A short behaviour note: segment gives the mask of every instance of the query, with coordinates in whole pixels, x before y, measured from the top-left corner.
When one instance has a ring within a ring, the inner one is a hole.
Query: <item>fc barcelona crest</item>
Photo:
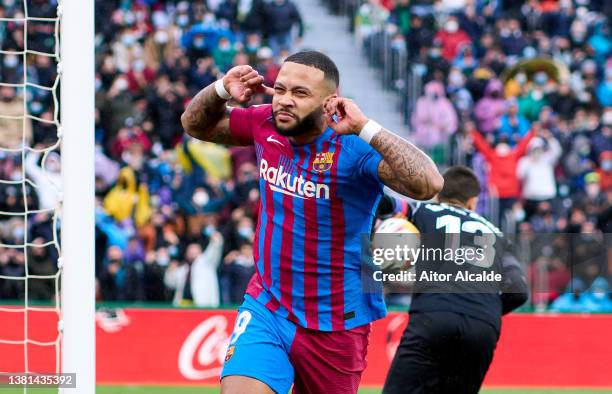
[[[225,362],[228,362],[232,357],[234,355],[235,347],[236,346],[232,345],[230,347],[229,345],[225,358]]]
[[[313,162],[313,170],[317,172],[321,172],[328,171],[331,167],[333,163],[333,152],[324,152],[320,153],[317,153]]]

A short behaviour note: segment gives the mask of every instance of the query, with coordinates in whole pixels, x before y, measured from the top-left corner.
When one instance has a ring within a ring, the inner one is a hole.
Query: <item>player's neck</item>
[[[302,145],[308,145],[314,141],[325,131],[326,127],[322,128],[316,128],[309,132],[296,136],[292,136],[288,138],[292,144],[297,146]]]
[[[450,199],[446,200],[442,200],[438,202],[443,203],[450,205],[451,205],[464,209],[468,209],[468,207],[463,203],[457,200],[453,199]]]

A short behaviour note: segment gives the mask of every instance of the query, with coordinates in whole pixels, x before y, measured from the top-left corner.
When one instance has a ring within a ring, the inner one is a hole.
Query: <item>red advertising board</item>
[[[138,309],[115,309],[111,314],[103,311],[97,312],[97,381],[103,384],[216,384],[234,322],[235,312],[221,310]],[[489,386],[526,387],[589,387],[612,388],[612,375],[608,372],[612,361],[612,342],[608,339],[612,328],[612,315],[552,315],[516,314],[505,318],[500,340],[494,360],[485,382]],[[369,365],[362,379],[363,385],[382,385],[388,366],[408,319],[405,313],[391,313],[385,318],[373,324],[368,357]],[[0,371],[24,371],[24,345],[20,343],[25,334],[23,313],[0,312],[2,322],[0,330]],[[28,312],[28,338],[41,342],[54,340],[57,333],[55,314],[46,312]],[[53,371],[55,367],[55,347],[30,344],[28,348],[28,368],[35,372]]]

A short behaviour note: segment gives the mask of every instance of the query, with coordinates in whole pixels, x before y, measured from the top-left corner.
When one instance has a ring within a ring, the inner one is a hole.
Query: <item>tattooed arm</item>
[[[200,140],[232,145],[237,145],[230,133],[229,126],[229,114],[232,108],[226,106],[226,101],[220,98],[217,94],[213,83],[202,90],[191,100],[181,118],[181,122],[185,131],[191,136]]]
[[[201,140],[232,145],[238,145],[237,141],[231,136],[229,125],[229,115],[232,107],[226,107],[226,101],[218,96],[214,83],[203,89],[191,100],[181,118],[182,125],[186,132],[193,137]],[[235,67],[228,71],[223,80],[224,88],[231,94],[232,98],[239,102],[247,102],[255,92],[264,92],[268,94],[273,94],[273,89],[263,86],[263,78],[251,67],[247,65]]]
[[[443,179],[433,161],[424,153],[414,145],[402,138],[384,129],[373,137],[370,143],[372,147],[378,151],[383,158],[378,167],[378,175],[386,186],[402,194],[418,200],[428,200],[441,191],[443,184]]]
[[[371,139],[370,144],[383,158],[378,167],[378,174],[383,183],[390,188],[402,194],[415,199],[426,200],[431,198],[441,191],[443,184],[443,179],[433,161],[424,153],[411,143],[387,130],[383,129]],[[366,117],[352,100],[338,97],[333,97],[325,105],[325,110],[328,117],[336,115],[338,122],[333,122],[330,117],[328,124],[337,132],[341,134],[358,134],[368,121]]]

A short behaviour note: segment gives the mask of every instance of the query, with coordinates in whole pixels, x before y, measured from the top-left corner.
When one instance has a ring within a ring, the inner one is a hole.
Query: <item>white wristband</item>
[[[219,97],[225,100],[229,100],[232,97],[230,93],[228,93],[224,86],[223,79],[220,79],[215,82],[215,90]]]
[[[372,138],[378,133],[382,130],[382,126],[375,121],[373,120],[368,120],[368,121],[360,132],[359,137],[369,144]]]

